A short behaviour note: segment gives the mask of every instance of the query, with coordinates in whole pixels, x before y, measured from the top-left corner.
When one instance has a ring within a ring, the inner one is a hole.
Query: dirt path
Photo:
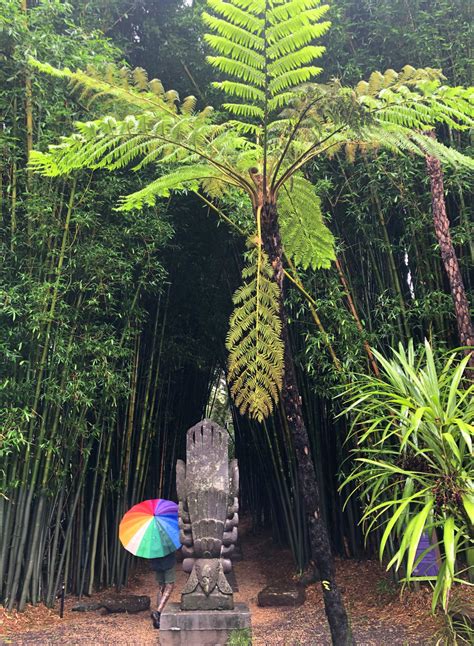
[[[429,612],[429,593],[423,592],[408,594],[401,600],[378,565],[370,561],[338,561],[338,577],[350,613],[358,646],[415,646],[429,644],[437,626]],[[244,560],[235,566],[239,590],[235,599],[249,604],[252,618],[253,642],[254,646],[325,646],[330,644],[323,608],[322,596],[317,584],[307,587],[305,604],[298,608],[273,609],[257,607],[257,592],[270,582],[284,580],[291,576],[291,563],[288,552],[272,546],[270,539],[247,536],[243,546]],[[30,608],[23,614],[0,612],[0,643],[20,646],[33,644],[47,646],[51,644],[107,646],[134,646],[159,645],[159,632],[153,629],[148,612],[129,615],[103,615],[98,612],[77,613],[70,610],[77,600],[71,599],[66,602],[65,617],[59,620],[58,613],[41,607]],[[156,588],[152,572],[144,571],[134,576],[126,592],[149,595],[154,603]],[[178,577],[173,600],[178,602],[185,576],[178,566]]]

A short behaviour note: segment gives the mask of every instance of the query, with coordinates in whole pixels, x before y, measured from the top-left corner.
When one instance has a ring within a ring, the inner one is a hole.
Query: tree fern
[[[202,15],[211,32],[205,38],[215,52],[208,61],[226,77],[215,84],[230,97],[224,107],[233,115],[231,120],[218,124],[210,107],[197,111],[195,97],[186,97],[182,103],[174,90],[166,91],[157,79],[149,80],[144,70],[113,69],[72,72],[33,62],[39,69],[67,80],[83,98],[109,100],[113,114],[77,126],[77,132],[46,153],[32,153],[31,166],[46,175],[57,176],[84,167],[113,170],[131,165],[136,171],[150,164],[161,166],[163,175],[132,195],[121,198],[119,209],[140,208],[175,190],[205,192],[209,199],[225,195],[226,191],[242,190],[249,196],[255,219],[265,203],[277,204],[276,216],[284,247],[276,252],[279,262],[284,252],[302,267],[328,267],[334,256],[334,239],[322,220],[318,196],[298,173],[312,158],[345,148],[348,157],[354,158],[358,150],[385,148],[396,153],[434,155],[446,163],[472,168],[473,161],[424,134],[438,123],[462,130],[472,126],[472,90],[443,87],[441,72],[428,68],[420,70],[407,66],[401,71],[376,72],[353,88],[343,87],[337,80],[323,86],[310,83],[320,70],[313,64],[325,50],[314,42],[330,27],[323,19],[329,7],[318,0],[207,0],[208,11]],[[261,418],[271,410],[281,384],[282,355],[271,354],[272,364],[262,351],[266,335],[255,337],[244,331],[235,312],[230,325],[237,326],[237,338],[230,336],[233,391],[241,409]],[[253,271],[249,265],[235,311],[243,315],[251,306],[249,293],[268,304],[270,274],[264,253],[255,251]],[[269,306],[264,312],[271,342],[275,348],[279,308]],[[254,365],[243,368],[244,357]],[[271,328],[269,314],[273,313],[275,321]],[[247,347],[250,353],[238,354]]]
[[[280,228],[285,252],[292,258],[296,265],[306,269],[311,266],[313,269],[328,268],[335,259],[334,238],[331,232],[325,225],[322,217],[320,200],[316,193],[313,185],[302,177],[297,175],[280,190],[278,201],[278,206],[280,217]]]
[[[237,406],[242,414],[247,414],[261,421],[269,415],[278,400],[282,382],[284,347],[281,339],[280,296],[278,287],[273,280],[273,271],[260,244],[253,242],[247,256],[247,263],[242,272],[243,285],[235,292],[233,299],[235,307],[230,320],[230,327],[227,337],[226,346],[229,352],[228,370],[231,392]]]
[[[453,88],[442,85],[443,76],[440,71],[430,68],[415,69],[407,64],[400,73],[389,69],[385,73],[373,72],[368,81],[360,81],[354,89],[343,87],[338,80],[326,86],[309,84],[300,89],[299,99],[286,114],[294,120],[304,113],[299,135],[316,142],[321,139],[325,145],[321,148],[316,144],[308,146],[305,153],[301,153],[295,144],[292,151],[298,151],[297,160],[290,168],[294,171],[314,156],[326,151],[330,154],[344,146],[352,159],[358,148],[365,150],[384,148],[399,154],[409,153],[424,156],[431,153],[443,162],[458,167],[473,168],[473,159],[432,139],[429,134],[439,123],[458,130],[466,130],[474,126],[474,93],[472,88]]]
[[[30,57],[29,63],[39,70],[56,77],[69,81],[72,90],[79,94],[80,98],[91,101],[101,98],[117,99],[121,104],[142,109],[150,109],[164,111],[172,114],[176,112],[176,102],[179,97],[175,91],[166,93],[161,82],[157,79],[148,80],[145,70],[138,68],[131,70],[125,67],[118,69],[111,65],[102,74],[92,66],[88,66],[85,72],[80,70],[73,72],[68,67],[60,70]]]
[[[360,82],[355,89],[359,102],[367,108],[373,121],[372,125],[366,132],[368,143],[373,137],[377,146],[386,146],[395,151],[408,151],[420,155],[432,154],[447,164],[472,168],[474,164],[471,158],[432,139],[428,134],[438,124],[444,124],[459,131],[474,127],[474,88],[450,88],[442,85],[443,76],[440,70],[429,68],[416,69],[406,64],[400,73],[388,69],[384,74],[373,72],[368,82]]]

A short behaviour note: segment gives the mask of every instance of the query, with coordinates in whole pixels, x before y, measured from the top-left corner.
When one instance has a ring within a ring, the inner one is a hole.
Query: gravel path
[[[422,591],[406,595],[402,600],[390,586],[385,574],[376,563],[369,561],[338,561],[338,580],[343,590],[345,601],[351,615],[354,632],[358,646],[418,646],[430,644],[437,626],[429,612],[429,593]],[[268,538],[247,536],[243,545],[244,561],[236,564],[236,575],[239,587],[236,600],[250,604],[254,646],[327,646],[330,641],[324,613],[322,597],[318,584],[307,587],[305,604],[301,607],[278,609],[257,607],[257,592],[270,582],[283,581],[291,577],[291,563],[288,553],[273,546]],[[56,612],[41,607],[28,609],[24,614],[0,612],[0,634],[1,644],[17,646],[61,644],[65,646],[136,646],[159,645],[159,632],[153,629],[148,612],[128,615],[110,614],[102,615],[101,611],[78,613],[71,610],[77,599],[66,600],[65,616],[61,621]],[[125,592],[149,595],[154,600],[156,589],[152,572],[144,571],[134,576]],[[179,570],[173,601],[178,601],[185,577]]]

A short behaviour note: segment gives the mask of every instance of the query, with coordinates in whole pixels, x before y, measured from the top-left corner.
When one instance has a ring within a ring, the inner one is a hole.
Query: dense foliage
[[[210,217],[189,195],[189,178],[178,177],[185,191],[179,200],[169,198],[173,178],[162,178],[140,214],[113,211],[119,197],[139,191],[156,177],[153,163],[137,177],[128,172],[78,171],[65,178],[44,180],[27,170],[26,161],[33,146],[42,150],[72,129],[73,120],[93,120],[111,111],[119,122],[126,114],[116,96],[92,101],[26,65],[28,55],[59,68],[119,70],[123,58],[181,94],[197,96],[175,113],[214,126],[223,124],[226,116],[201,111],[222,99],[213,82],[222,80],[219,65],[206,66],[205,26],[198,19],[206,2],[165,0],[74,2],[0,0],[1,241],[1,414],[2,543],[0,583],[4,602],[53,600],[63,580],[68,591],[79,592],[125,579],[129,563],[117,546],[116,527],[123,509],[143,495],[172,494],[173,465],[182,448],[183,431],[202,414],[212,383],[220,380],[225,364],[226,321],[241,267],[242,244],[210,220],[213,214],[228,219],[255,242],[255,221],[248,201],[232,190],[224,197],[214,174],[198,190],[208,190]],[[383,361],[371,348],[384,352],[401,341],[431,339],[433,351],[458,345],[453,308],[431,221],[429,184],[423,159],[376,150],[375,155],[356,138],[340,139],[331,156],[315,157],[279,196],[280,225],[288,248],[286,307],[323,511],[336,552],[349,556],[379,549],[383,531],[375,530],[364,547],[358,523],[362,514],[355,495],[342,510],[336,472],[347,457],[346,425],[333,389],[353,371],[381,374]],[[323,87],[331,121],[348,111],[340,95],[376,70],[402,70],[407,63],[419,68],[442,68],[450,86],[469,85],[471,32],[468,2],[446,0],[334,0],[326,16],[334,26],[317,44],[327,48],[318,80],[327,85],[307,87],[302,103]],[[233,412],[236,452],[241,462],[243,503],[256,525],[271,524],[276,539],[289,542],[299,568],[307,563],[309,552],[293,444],[285,416],[279,409],[261,426]],[[472,304],[472,286],[468,271],[473,259],[468,174],[455,163],[445,167],[446,200],[454,246]],[[469,137],[446,126],[437,128],[438,140],[469,156]],[[244,174],[262,156],[255,146],[238,143],[238,172]],[[375,76],[369,98],[359,85],[356,117],[362,103],[385,100],[380,75]],[[252,290],[256,256],[266,262],[254,243],[244,270],[247,286]],[[331,264],[320,256],[336,241]],[[385,548],[393,559],[399,547],[389,539]],[[138,120],[144,105],[129,109]],[[318,235],[296,235],[299,227]],[[133,80],[144,85],[144,73]]]
[[[94,585],[120,584],[125,578],[129,561],[115,539],[122,512],[148,492],[171,490],[173,474],[170,464],[177,446],[167,430],[174,424],[187,426],[204,407],[215,356],[212,349],[220,322],[226,318],[226,292],[221,299],[211,295],[222,314],[200,330],[195,322],[196,295],[200,277],[184,278],[182,265],[192,272],[193,256],[170,247],[173,231],[169,206],[144,209],[140,218],[112,211],[117,195],[135,189],[134,177],[86,173],[59,180],[40,181],[25,167],[32,146],[53,141],[78,118],[91,111],[46,77],[37,77],[25,64],[31,52],[60,66],[108,65],[119,60],[119,51],[98,32],[85,31],[72,22],[74,11],[70,5],[47,1],[28,8],[27,15],[17,1],[2,3],[0,36],[2,55],[0,109],[2,121],[1,203],[2,207],[0,292],[1,296],[0,437],[1,598],[10,608],[17,600],[21,609],[27,601],[54,603],[58,586],[77,593],[92,591]],[[194,254],[206,254],[207,241],[200,245],[199,234],[209,228],[206,217],[192,205],[181,205],[180,212],[190,211],[201,227],[195,227]],[[189,410],[182,410],[178,391],[187,386]],[[223,261],[218,253],[208,270],[215,273]],[[160,465],[148,479],[149,463]],[[207,240],[216,240],[216,233],[210,231]],[[25,122],[32,125],[32,131],[25,131]]]

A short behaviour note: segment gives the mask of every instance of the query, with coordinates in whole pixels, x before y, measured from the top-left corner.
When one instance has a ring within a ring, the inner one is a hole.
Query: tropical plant
[[[471,320],[469,306],[458,261],[452,241],[444,194],[443,172],[439,154],[436,150],[437,142],[434,130],[427,133],[433,141],[417,141],[418,132],[414,131],[410,136],[425,152],[426,165],[430,180],[434,228],[444,266],[449,282],[455,311],[459,340],[468,353],[474,344],[474,331]],[[387,126],[395,122],[414,129],[427,125],[417,122],[417,111],[420,94],[431,93],[432,84],[429,78],[433,71],[427,69],[428,76],[420,82],[419,72],[406,65],[401,76],[389,69],[384,75],[373,73],[369,82],[360,82],[356,89],[359,96],[366,97],[374,108],[380,109],[380,119],[386,137],[388,137]],[[444,113],[443,122],[460,130],[472,128],[474,124],[474,104],[472,100],[473,89],[441,87],[436,87],[431,95],[435,103],[434,108]],[[457,151],[450,152],[452,165],[456,164]],[[474,370],[474,354],[471,353],[469,364]],[[411,102],[405,101],[411,94]]]
[[[355,466],[342,486],[349,486],[360,499],[364,509],[362,521],[366,535],[379,529],[382,534],[379,550],[380,558],[384,556],[390,540],[398,545],[387,567],[404,568],[404,581],[431,581],[434,587],[432,603],[433,611],[439,603],[446,609],[453,584],[469,585],[466,574],[474,556],[474,482],[473,459],[474,383],[463,389],[462,381],[469,357],[459,358],[459,353],[451,352],[443,362],[436,361],[429,343],[425,341],[424,350],[418,357],[411,342],[406,351],[401,344],[389,360],[375,351],[381,372],[380,376],[359,375],[343,393],[347,404],[344,413],[353,417],[350,438],[354,443]],[[418,576],[415,571],[425,554],[439,548],[440,568],[437,576]],[[431,545],[420,555],[417,551],[422,533],[434,538]]]
[[[472,605],[467,602],[453,596],[450,601],[446,613],[442,616],[443,623],[441,627],[434,636],[436,646],[443,646],[447,644],[454,646],[468,646],[474,642],[474,629],[471,618]]]
[[[318,0],[208,0],[203,18],[211,31],[205,38],[217,55],[209,57],[210,64],[228,77],[215,85],[232,98],[222,106],[234,116],[226,122],[213,118],[210,108],[195,113],[195,99],[190,96],[179,105],[176,92],[165,92],[159,80],[148,80],[143,70],[134,71],[131,84],[128,73],[109,70],[105,77],[91,70],[87,73],[55,70],[49,65],[35,63],[39,69],[69,80],[85,94],[111,98],[117,104],[128,106],[131,113],[124,117],[119,113],[77,126],[77,132],[46,153],[32,154],[32,167],[48,176],[62,175],[82,167],[117,169],[135,162],[135,170],[156,162],[169,171],[140,190],[122,199],[119,209],[126,210],[154,204],[156,199],[177,190],[205,191],[207,198],[219,198],[228,191],[242,190],[250,201],[254,218],[244,231],[258,251],[249,256],[254,268],[246,267],[245,284],[236,297],[237,309],[228,341],[233,396],[238,396],[241,409],[262,420],[281,397],[297,454],[300,482],[308,519],[313,554],[318,565],[333,641],[339,644],[351,642],[349,625],[336,584],[327,532],[321,517],[319,495],[292,357],[283,297],[284,255],[304,265],[328,267],[334,258],[333,240],[318,211],[318,202],[308,182],[300,173],[305,164],[323,153],[354,141],[401,152],[424,154],[425,147],[447,162],[471,164],[467,158],[418,132],[438,121],[454,125],[465,122],[446,107],[436,75],[429,70],[417,73],[417,80],[423,83],[424,92],[414,93],[401,80],[393,94],[396,107],[386,100],[384,106],[337,84],[318,88],[310,98],[302,86],[322,70],[313,64],[325,49],[312,43],[329,29],[329,22],[321,20],[329,9]],[[270,277],[278,289],[262,289]],[[282,109],[292,104],[300,107],[284,115]],[[379,115],[385,111],[388,116],[384,122]]]

